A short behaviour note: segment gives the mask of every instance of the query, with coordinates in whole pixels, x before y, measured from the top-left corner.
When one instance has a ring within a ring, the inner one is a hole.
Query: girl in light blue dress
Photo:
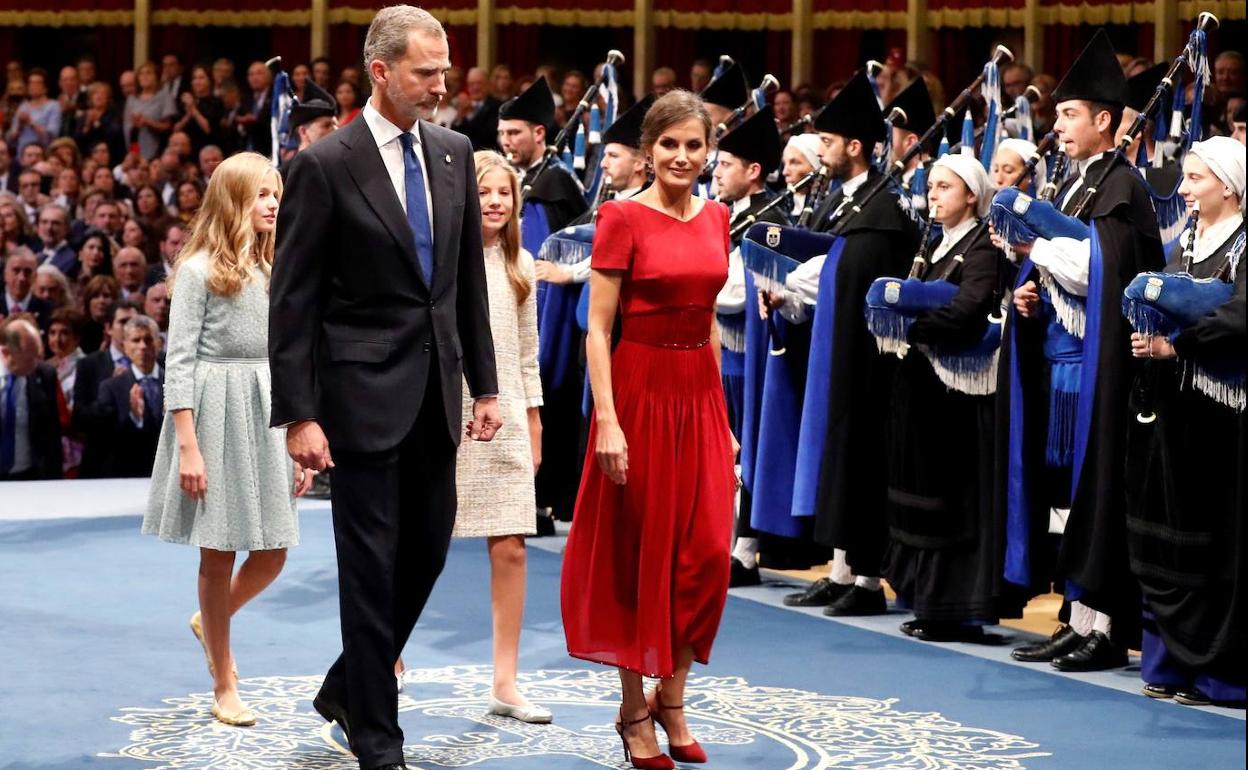
[[[299,542],[295,499],[309,488],[313,475],[292,462],[287,455],[284,429],[270,429],[270,380],[267,356],[268,286],[274,252],[276,216],[282,188],[281,179],[265,157],[247,152],[224,161],[213,173],[190,237],[177,258],[170,280],[172,299],[164,388],[165,412],[143,531],[167,541],[198,546],[201,554],[198,587],[200,610],[191,617],[191,629],[203,647],[214,682],[213,716],[227,725],[254,725],[256,715],[239,700],[236,668],[230,647],[230,619],[235,612],[269,585],[283,568],[287,548]],[[235,573],[235,553],[248,550],[249,557]]]

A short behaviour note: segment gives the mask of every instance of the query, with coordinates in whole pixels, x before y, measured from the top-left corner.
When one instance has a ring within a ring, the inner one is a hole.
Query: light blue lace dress
[[[168,541],[227,551],[250,551],[290,547],[298,543],[298,525],[293,494],[293,464],[285,448],[285,429],[270,429],[271,393],[267,351],[269,297],[266,278],[257,268],[237,296],[223,297],[212,293],[206,286],[210,268],[206,255],[194,255],[179,266],[173,294],[166,355],[165,418],[159,443],[142,531]],[[179,486],[179,451],[171,411],[190,408],[193,412],[196,436],[205,464],[207,492],[203,500],[191,500]]]

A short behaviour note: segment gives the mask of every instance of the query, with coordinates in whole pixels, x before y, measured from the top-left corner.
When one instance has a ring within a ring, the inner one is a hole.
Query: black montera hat
[[[337,115],[338,106],[335,98],[310,79],[305,83],[304,99],[291,108],[288,120],[289,130],[293,133],[299,126],[310,122],[320,117]]]
[[[640,148],[643,119],[656,98],[652,95],[647,95],[623,113],[617,115],[616,120],[602,133],[602,144],[618,143],[636,149]]]
[[[750,91],[745,73],[739,64],[734,62],[730,67],[706,86],[699,95],[705,102],[718,105],[730,109],[735,109],[743,104],[749,97]]]
[[[1128,91],[1127,82],[1107,33],[1100,28],[1072,65],[1052,94],[1055,103],[1072,100],[1083,100],[1115,106],[1127,105]]]
[[[718,140],[718,149],[751,162],[757,162],[762,166],[764,175],[768,174],[778,168],[782,157],[783,147],[772,108],[765,106]]]
[[[815,129],[820,132],[838,134],[849,139],[858,139],[870,148],[884,139],[884,117],[865,70],[859,70],[838,94],[819,113],[814,122]]]
[[[499,109],[499,119],[523,120],[538,125],[548,126],[553,123],[555,108],[554,99],[548,83],[544,77],[538,77],[530,87],[520,94],[502,105]]]

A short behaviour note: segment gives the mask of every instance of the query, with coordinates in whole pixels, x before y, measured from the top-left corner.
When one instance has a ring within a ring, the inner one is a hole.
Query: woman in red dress
[[[562,615],[570,655],[619,668],[624,697],[617,726],[633,768],[674,768],[673,760],[704,763],[706,755],[690,734],[682,711],[685,681],[693,661],[707,663],[726,600],[735,482],[733,467],[736,443],[730,431],[719,371],[719,342],[714,321],[715,298],[727,278],[729,243],[727,207],[691,195],[712,141],[711,119],[700,99],[687,91],[674,91],[657,100],[644,118],[641,147],[653,165],[656,184],[629,200],[604,204],[599,212],[593,247],[587,354],[596,412],[588,443],[595,451],[586,461],[562,573]],[[655,721],[667,732],[671,755],[660,752],[654,729]],[[621,338],[613,354],[609,345],[618,310],[621,317]],[[643,691],[643,675],[662,680],[649,696]]]

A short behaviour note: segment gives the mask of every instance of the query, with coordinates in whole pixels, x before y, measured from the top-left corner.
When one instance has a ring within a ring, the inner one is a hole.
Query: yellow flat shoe
[[[227,713],[222,710],[219,705],[214,702],[212,709],[212,715],[220,722],[227,725],[241,727],[254,726],[257,721],[255,714],[250,709],[245,707],[239,711],[234,713]]]
[[[190,618],[189,624],[194,636],[200,643],[206,658],[208,670],[211,676],[215,677],[215,668],[211,659],[205,640],[202,627],[202,612],[196,611]],[[232,666],[232,672],[236,681],[239,677],[238,670],[235,662]]]

